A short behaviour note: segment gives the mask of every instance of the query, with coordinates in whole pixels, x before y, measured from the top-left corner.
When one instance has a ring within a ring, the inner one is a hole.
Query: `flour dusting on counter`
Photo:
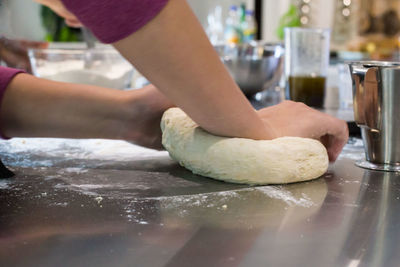
[[[365,158],[365,155],[363,147],[364,146],[362,140],[357,138],[350,138],[348,142],[344,147],[341,153],[338,158],[339,159],[344,158],[356,161],[361,160]]]
[[[135,145],[125,141],[97,139],[69,139],[47,138],[15,138],[5,141],[0,141],[0,153],[2,153],[4,164],[12,166],[19,166],[28,167],[43,166],[50,167],[66,161],[73,161],[75,167],[81,160],[103,161],[109,161],[128,162],[134,160],[155,157],[167,157],[168,153],[164,151],[158,151]],[[70,168],[71,172],[78,168]]]
[[[9,189],[10,187],[10,185],[12,181],[10,180],[0,180],[0,189]]]
[[[130,223],[141,225],[169,222],[173,224],[176,219],[180,218],[186,223],[199,221],[204,219],[212,225],[222,223],[234,226],[238,224],[252,226],[270,223],[269,216],[275,217],[278,224],[283,219],[287,210],[298,209],[302,211],[292,216],[302,217],[317,211],[325,198],[327,190],[325,181],[321,179],[316,181],[291,185],[254,187],[219,182],[192,174],[170,159],[167,153],[144,148],[123,141],[107,140],[33,139],[16,138],[8,141],[0,141],[0,151],[6,164],[14,166],[18,178],[9,182],[0,180],[0,189],[7,191],[13,190],[18,199],[59,211],[72,208],[83,211],[89,208],[95,209],[100,214],[106,213],[110,216],[120,216]],[[118,203],[120,209],[115,210],[111,203]],[[253,218],[256,224],[249,224],[249,218]],[[30,196],[27,192],[37,192]],[[109,213],[114,210],[115,214]]]
[[[195,194],[152,197],[145,197],[132,199],[125,207],[125,216],[129,222],[137,224],[146,224],[149,217],[162,218],[162,222],[169,222],[173,224],[175,221],[180,219],[188,222],[195,223],[200,220],[207,220],[210,225],[222,225],[232,227],[236,227],[238,224],[252,226],[249,222],[249,218],[253,218],[257,225],[273,224],[275,223],[279,225],[284,220],[287,210],[301,208],[302,212],[292,214],[293,222],[298,218],[302,218],[318,210],[327,193],[314,183],[311,187],[320,192],[316,195],[312,193],[310,195],[300,192],[295,189],[291,190],[283,187],[268,186],[258,187],[251,187],[225,191],[199,193]],[[272,220],[267,216],[271,216],[275,219]]]
[[[306,194],[302,193],[302,197],[298,198],[294,197],[292,193],[291,192],[286,190],[281,187],[273,186],[262,186],[264,187],[259,187],[256,189],[264,193],[270,197],[275,199],[279,199],[283,201],[290,206],[295,206],[310,207],[314,205],[313,201],[309,198]]]
[[[88,170],[87,169],[79,168],[74,168],[70,167],[72,168],[67,168],[63,169],[63,171],[72,173],[76,173],[79,174],[88,172]]]
[[[199,194],[188,195],[170,196],[156,197],[148,198],[144,198],[144,200],[156,200],[167,205],[171,205],[180,206],[185,205],[190,207],[194,206],[217,207],[222,206],[222,202],[235,198],[240,198],[242,193],[261,193],[269,198],[274,200],[278,200],[282,201],[289,206],[293,206],[310,207],[314,205],[313,201],[305,194],[303,193],[301,197],[295,197],[291,192],[287,190],[282,187],[274,186],[263,186],[261,187],[254,187],[235,190],[230,191],[214,192]],[[219,201],[214,201],[217,199]]]

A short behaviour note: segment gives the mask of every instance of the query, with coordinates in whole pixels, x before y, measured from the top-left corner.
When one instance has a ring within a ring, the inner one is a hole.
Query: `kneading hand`
[[[335,161],[348,139],[348,130],[346,122],[343,121],[313,109],[304,104],[290,101],[285,101],[277,105],[259,110],[258,113],[268,127],[275,132],[276,137],[289,136],[295,136],[320,140],[324,144],[327,149],[330,161]]]

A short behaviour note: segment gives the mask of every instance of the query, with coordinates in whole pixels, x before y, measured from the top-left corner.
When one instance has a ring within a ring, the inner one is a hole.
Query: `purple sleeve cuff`
[[[84,25],[88,27],[99,40],[105,43],[112,43],[124,39],[141,28],[157,15],[163,8],[167,4],[168,0],[85,0],[62,0],[67,9],[73,13]]]
[[[1,109],[1,105],[3,101],[4,94],[7,88],[7,87],[11,81],[15,76],[16,75],[20,73],[24,73],[24,71],[22,70],[5,67],[0,66],[0,111]],[[10,138],[4,135],[2,131],[2,123],[0,120],[0,138],[5,139],[10,139]]]

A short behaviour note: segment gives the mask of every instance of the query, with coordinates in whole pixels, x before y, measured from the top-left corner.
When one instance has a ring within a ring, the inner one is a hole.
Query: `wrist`
[[[271,140],[276,138],[280,136],[279,132],[275,129],[272,126],[268,121],[265,121],[261,119],[263,123],[264,127],[263,129],[265,138],[262,139],[265,140]]]
[[[122,139],[144,146],[158,149],[162,148],[161,143],[161,134],[160,123],[163,112],[174,105],[161,93],[153,85],[149,85],[144,88],[127,92],[127,95],[124,104],[128,114],[126,121],[124,123],[123,132],[121,138]]]

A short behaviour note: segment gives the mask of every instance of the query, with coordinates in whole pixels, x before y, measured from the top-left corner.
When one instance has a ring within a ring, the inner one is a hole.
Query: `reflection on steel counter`
[[[340,261],[337,261],[336,266],[356,266],[352,264],[363,262],[373,266],[397,266],[400,261],[400,257],[397,245],[400,241],[400,235],[398,231],[400,194],[398,190],[400,184],[397,176],[387,172],[373,172],[365,170],[362,183],[368,185],[368,187],[362,187],[360,191],[355,205],[360,207],[352,214],[348,232],[348,237],[345,242],[341,254]]]
[[[5,166],[1,160],[0,161],[0,179],[9,178],[13,177],[15,174]]]
[[[396,249],[400,239],[400,234],[397,230],[400,198],[400,181],[397,173],[384,173],[366,170],[354,166],[354,161],[364,153],[359,141],[347,146],[337,162],[330,166],[329,172],[321,179],[310,182],[279,186],[251,187],[220,182],[195,175],[178,166],[166,153],[145,151],[130,144],[117,141],[94,140],[29,140],[14,139],[0,142],[0,153],[5,156],[5,163],[11,165],[16,174],[14,179],[0,180],[0,254],[1,264],[5,266],[265,266],[340,266],[356,263],[360,266],[395,266],[399,259]],[[49,143],[43,151],[32,148],[32,142],[36,146],[43,141]],[[111,150],[106,150],[108,146],[122,155],[119,159]]]

